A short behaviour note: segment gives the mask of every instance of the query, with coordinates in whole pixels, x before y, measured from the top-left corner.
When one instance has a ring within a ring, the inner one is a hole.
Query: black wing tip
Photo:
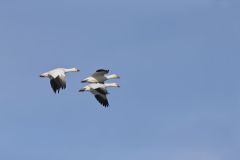
[[[106,108],[110,106],[109,105],[108,101],[104,102],[102,102],[101,105]]]
[[[103,99],[101,96],[97,95],[95,95],[95,97],[100,104],[104,107],[106,108],[110,105],[109,104],[107,99]]]
[[[109,73],[109,70],[103,69],[99,69],[95,72],[102,72]]]
[[[108,103],[104,104],[106,103],[101,103],[102,106],[106,108],[110,106],[109,105]]]
[[[61,89],[64,90],[67,88],[65,87],[61,87],[63,88],[57,89],[53,88],[53,92],[56,94],[59,94]]]
[[[57,94],[58,92],[58,95],[61,89],[63,90],[66,89],[66,83],[61,81],[60,77],[59,76],[54,79],[51,79],[50,82],[52,88],[55,94]]]
[[[55,94],[59,94],[60,90],[61,89],[53,89],[53,91]]]

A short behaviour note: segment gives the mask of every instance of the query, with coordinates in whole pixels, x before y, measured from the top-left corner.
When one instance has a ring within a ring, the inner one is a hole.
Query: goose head
[[[79,72],[81,70],[77,68],[73,68],[73,72]]]
[[[106,88],[107,87],[111,87],[118,88],[121,86],[117,83],[105,83]]]
[[[65,73],[72,72],[79,72],[81,70],[77,68],[73,68],[67,69],[67,68],[63,68],[63,69]]]
[[[113,85],[112,83],[113,87],[121,88],[119,87],[121,86],[117,83],[113,83]]]
[[[106,75],[107,79],[119,79],[120,77],[120,76],[116,74],[112,74],[110,75]]]

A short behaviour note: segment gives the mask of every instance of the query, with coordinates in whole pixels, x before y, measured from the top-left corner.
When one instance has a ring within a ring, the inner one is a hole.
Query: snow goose
[[[79,72],[80,70],[76,68],[72,68],[68,69],[64,68],[58,68],[51,70],[47,72],[41,74],[40,77],[45,77],[50,79],[50,83],[52,88],[55,93],[59,93],[60,89],[65,89],[66,87],[65,73],[72,72]]]
[[[108,107],[109,105],[107,97],[107,94],[109,94],[107,90],[108,87],[120,87],[119,84],[115,83],[107,83],[103,84],[99,83],[93,83],[91,84],[90,84],[79,90],[79,92],[90,91],[95,97],[99,103],[105,107]]]
[[[106,75],[110,72],[108,71],[110,70],[100,69],[98,70],[89,77],[88,77],[80,82],[85,83],[87,82],[90,83],[104,83],[104,81],[111,79],[120,78],[120,76],[116,74]]]

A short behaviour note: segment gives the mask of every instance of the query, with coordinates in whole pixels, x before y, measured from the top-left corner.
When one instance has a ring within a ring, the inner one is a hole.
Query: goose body
[[[65,89],[66,87],[66,82],[65,77],[66,77],[65,73],[72,72],[79,72],[80,70],[76,68],[69,68],[71,69],[63,68],[58,68],[51,70],[47,72],[41,74],[40,77],[47,78],[51,79],[50,80],[51,88],[53,89],[54,93],[59,93],[60,89]]]
[[[99,103],[105,107],[108,107],[109,105],[108,99],[107,98],[107,94],[109,94],[107,90],[108,87],[121,87],[116,83],[104,83],[106,84],[98,83],[93,83],[91,84],[90,84],[79,90],[79,92],[90,91],[95,97]]]
[[[103,83],[107,80],[112,79],[119,78],[121,77],[116,74],[107,75],[109,72],[109,70],[100,69],[98,70],[89,77],[88,77],[80,82],[85,83],[87,82],[90,83]]]

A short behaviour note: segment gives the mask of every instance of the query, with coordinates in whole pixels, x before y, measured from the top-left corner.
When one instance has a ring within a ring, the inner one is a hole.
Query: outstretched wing
[[[55,93],[59,93],[60,89],[65,89],[66,88],[66,84],[65,77],[63,76],[57,76],[56,78],[52,78],[50,81],[51,86],[54,92]]]
[[[108,100],[106,96],[107,95],[100,94],[102,95],[98,94],[96,95],[95,96],[95,97],[99,103],[105,107],[108,107],[109,105]]]
[[[96,72],[92,74],[93,77],[98,76],[102,76],[109,73],[109,70],[102,69],[98,69],[97,71],[96,69]]]

